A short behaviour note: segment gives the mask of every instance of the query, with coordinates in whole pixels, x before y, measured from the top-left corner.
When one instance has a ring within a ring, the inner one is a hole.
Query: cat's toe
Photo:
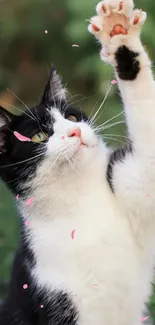
[[[130,22],[130,24],[138,28],[142,28],[140,27],[145,23],[147,16],[146,12],[145,12],[140,9],[135,9],[133,12]]]
[[[99,16],[95,16],[91,18],[90,21],[90,25],[89,23],[88,28],[89,32],[90,32],[95,35],[96,35],[103,30],[103,27],[102,20]]]

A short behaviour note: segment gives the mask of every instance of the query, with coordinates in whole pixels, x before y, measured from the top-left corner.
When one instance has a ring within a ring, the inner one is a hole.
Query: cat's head
[[[52,182],[53,177],[59,174],[63,176],[66,173],[74,173],[74,178],[78,177],[77,171],[85,173],[90,165],[94,163],[97,149],[102,146],[102,141],[96,136],[91,127],[87,116],[80,110],[74,108],[67,102],[65,90],[62,86],[60,79],[55,69],[52,67],[50,74],[43,96],[39,105],[27,110],[20,116],[15,116],[5,110],[1,106],[0,111],[0,176],[5,182],[12,189],[14,193],[24,194],[26,190],[31,188],[31,183],[41,185]],[[31,141],[22,141],[21,135],[27,137]]]

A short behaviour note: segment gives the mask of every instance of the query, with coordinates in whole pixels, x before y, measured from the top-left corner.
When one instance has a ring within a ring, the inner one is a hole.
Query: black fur
[[[115,54],[115,57],[117,64],[116,70],[120,79],[125,80],[131,81],[135,80],[140,70],[140,64],[137,58],[139,54],[132,51],[125,46],[120,46]]]
[[[120,148],[116,150],[113,152],[112,153],[109,160],[107,171],[107,180],[110,186],[113,193],[114,193],[115,189],[114,190],[113,179],[113,170],[115,165],[118,161],[122,162],[125,159],[126,155],[132,153],[132,146],[131,144],[123,148]]]
[[[54,118],[51,115],[52,107],[57,108],[66,119],[71,114],[77,117],[77,121],[87,120],[86,115],[79,110],[72,107],[64,100],[60,100],[58,96],[61,86],[59,78],[53,67],[40,104],[30,110],[26,110],[21,116],[15,116],[1,108],[0,109],[0,176],[12,191],[14,195],[18,194],[23,197],[28,190],[29,192],[29,187],[23,188],[23,184],[25,184],[28,177],[35,177],[36,170],[41,161],[46,153],[46,149],[43,143],[41,144],[30,142],[21,142],[15,137],[13,132],[16,131],[30,138],[37,132],[44,131],[48,137],[53,135]],[[76,325],[78,318],[78,312],[69,293],[61,291],[50,291],[44,287],[40,287],[36,280],[32,278],[31,271],[35,265],[36,261],[34,254],[30,247],[31,239],[31,233],[25,232],[25,228],[21,220],[21,235],[19,249],[14,261],[11,280],[8,294],[6,300],[0,309],[0,325],[67,325]],[[22,289],[24,284],[29,285],[26,290]]]
[[[8,297],[3,306],[1,306],[0,313],[0,325],[17,325],[21,324],[26,325],[49,325],[47,324],[56,325],[76,325],[78,318],[78,313],[68,293],[61,291],[48,291],[48,289],[44,287],[39,287],[39,286],[32,277],[30,273],[33,253],[28,249],[27,245],[26,252],[21,243],[20,249],[15,258],[14,264]],[[28,287],[25,291],[23,288],[23,284],[27,284]],[[33,256],[33,264],[35,263],[35,259]]]

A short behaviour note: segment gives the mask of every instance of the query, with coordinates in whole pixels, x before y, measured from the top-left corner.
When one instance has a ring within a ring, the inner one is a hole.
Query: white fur
[[[38,284],[45,285],[52,289],[63,289],[71,293],[79,311],[79,325],[137,325],[144,306],[144,302],[150,293],[153,274],[153,269],[155,246],[155,116],[155,86],[150,68],[150,62],[139,40],[136,27],[132,35],[132,43],[129,36],[118,36],[112,41],[115,48],[124,42],[140,53],[141,72],[136,80],[131,82],[125,82],[118,79],[120,89],[124,103],[130,135],[133,141],[134,154],[128,154],[124,161],[116,164],[114,168],[114,180],[115,194],[112,193],[106,180],[106,171],[108,159],[108,151],[105,146],[94,134],[90,127],[83,122],[76,124],[63,118],[60,114],[55,112],[56,121],[54,134],[49,141],[47,151],[47,158],[38,169],[36,178],[32,184],[32,194],[36,200],[28,207],[22,202],[22,210],[25,216],[30,218],[30,228],[32,232],[32,244],[37,260],[37,264],[32,273],[38,280]],[[88,146],[81,146],[79,138],[68,138],[67,134],[75,127],[81,127],[82,136]],[[71,239],[71,233],[75,229],[75,238]],[[104,38],[96,35],[104,45]],[[126,1],[131,10],[131,1]],[[70,155],[71,166],[67,160]],[[115,65],[114,58],[110,61]],[[114,5],[117,1],[111,1]],[[109,44],[109,50],[113,46]],[[114,53],[110,53],[111,58]],[[94,144],[94,149],[90,146]]]

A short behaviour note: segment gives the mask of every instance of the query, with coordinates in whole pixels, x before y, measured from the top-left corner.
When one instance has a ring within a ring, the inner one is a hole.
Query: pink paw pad
[[[120,24],[116,24],[113,28],[113,29],[110,34],[111,37],[113,37],[113,36],[121,34],[126,35],[127,33],[127,29],[125,28]]]
[[[100,30],[101,29],[94,24],[92,24],[92,28],[93,28],[95,32],[99,32]]]
[[[136,16],[133,21],[133,25],[135,25],[139,22],[139,18],[140,17]]]
[[[107,10],[104,4],[103,3],[102,8],[103,12],[106,13],[107,13]]]

